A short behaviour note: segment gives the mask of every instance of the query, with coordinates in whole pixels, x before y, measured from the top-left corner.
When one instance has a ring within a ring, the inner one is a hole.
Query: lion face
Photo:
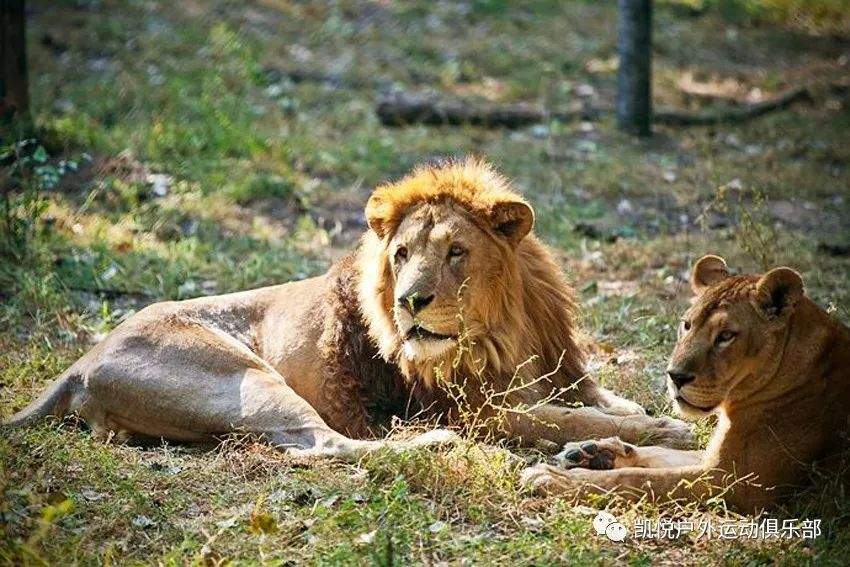
[[[403,340],[403,352],[410,360],[427,360],[441,357],[455,345],[462,330],[474,335],[486,328],[488,302],[496,300],[492,283],[503,280],[502,273],[507,264],[505,256],[512,254],[509,247],[489,234],[460,206],[450,201],[438,204],[422,204],[405,215],[397,230],[388,242],[387,251],[394,282],[393,318],[398,332]]]
[[[410,359],[426,359],[440,356],[456,342],[461,330],[459,315],[463,298],[461,285],[477,287],[477,270],[492,270],[493,257],[500,255],[494,244],[452,204],[434,205],[425,204],[418,207],[406,215],[387,246],[394,283],[393,317],[398,331],[403,340],[404,353]]]
[[[686,416],[699,417],[709,414],[724,404],[747,397],[771,385],[766,381],[771,374],[768,370],[772,364],[778,364],[791,313],[804,290],[799,274],[789,268],[777,268],[762,276],[731,276],[723,259],[716,256],[706,256],[696,263],[692,272],[691,285],[695,294],[693,305],[684,315],[679,325],[678,339],[668,366],[668,391],[679,412]]]
[[[374,236],[373,246],[380,248],[378,262],[385,262],[380,283],[372,286],[381,288],[385,296],[380,310],[389,314],[386,322],[397,339],[404,357],[417,362],[436,360],[449,354],[463,332],[472,337],[490,332],[496,314],[504,304],[506,274],[516,269],[517,246],[532,228],[533,211],[520,197],[509,191],[487,166],[473,161],[452,164],[443,168],[418,171],[396,184],[377,188],[367,206],[367,220]],[[368,292],[362,295],[368,301]]]

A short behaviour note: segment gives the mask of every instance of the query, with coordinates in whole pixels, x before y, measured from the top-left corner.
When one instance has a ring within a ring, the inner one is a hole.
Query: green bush
[[[713,10],[719,12],[726,21],[738,23],[767,24],[778,24],[816,34],[828,34],[845,35],[850,32],[850,1],[846,0],[668,0],[669,4],[683,6],[698,12]]]

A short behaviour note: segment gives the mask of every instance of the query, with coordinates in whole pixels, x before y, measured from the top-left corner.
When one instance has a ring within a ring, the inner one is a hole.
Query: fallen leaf
[[[265,512],[255,510],[251,515],[248,525],[248,530],[255,534],[271,534],[277,531],[278,527],[276,519],[269,514]]]
[[[538,517],[525,517],[525,516],[521,518],[521,523],[526,527],[533,530],[537,530],[543,527],[545,524],[544,520]]]
[[[217,526],[222,529],[227,529],[235,526],[238,522],[238,518],[234,515],[233,517],[217,522]]]
[[[599,342],[598,344],[598,348],[603,352],[607,354],[611,354],[615,351],[615,347],[611,343],[603,342]]]
[[[105,495],[94,490],[90,488],[86,488],[81,490],[80,494],[85,500],[94,502],[102,499]]]
[[[151,186],[151,190],[154,195],[158,197],[162,197],[166,196],[174,179],[170,175],[158,173],[156,174],[149,174],[146,180]]]
[[[448,524],[439,520],[432,523],[428,528],[431,533],[437,533],[442,531],[448,528]]]
[[[135,527],[142,528],[142,529],[150,527],[155,526],[157,522],[148,517],[144,515],[139,515],[133,518],[132,523]]]

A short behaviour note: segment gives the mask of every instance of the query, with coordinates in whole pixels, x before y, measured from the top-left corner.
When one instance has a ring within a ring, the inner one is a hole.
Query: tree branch
[[[811,100],[812,96],[809,87],[797,87],[770,99],[725,110],[710,112],[686,112],[669,109],[658,110],[654,114],[653,123],[677,126],[708,125],[723,123],[740,123],[758,117],[773,111],[783,109],[798,101]]]
[[[563,110],[549,111],[527,103],[507,104],[475,103],[454,99],[442,99],[438,97],[407,92],[398,92],[380,99],[376,108],[377,115],[383,124],[393,126],[418,123],[429,125],[455,125],[466,124],[492,127],[517,128],[551,119],[566,121],[581,120],[592,120],[598,118],[599,110],[591,108],[583,108],[579,110]]]
[[[481,103],[402,91],[379,99],[375,110],[383,125],[396,126],[411,124],[440,125],[458,125],[465,124],[496,128],[517,128],[554,119],[563,121],[586,120],[595,120],[607,113],[611,113],[611,109],[586,106],[578,110],[548,110],[526,103],[504,104]],[[653,114],[653,123],[674,126],[689,126],[744,122],[776,110],[784,109],[797,102],[813,99],[810,86],[795,88],[768,100],[724,110],[697,112],[680,111],[673,109],[660,109]]]

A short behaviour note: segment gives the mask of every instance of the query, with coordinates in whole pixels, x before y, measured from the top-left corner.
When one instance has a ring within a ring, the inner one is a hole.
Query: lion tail
[[[70,413],[72,404],[76,390],[75,386],[77,382],[73,374],[67,373],[61,375],[34,401],[0,425],[0,429],[11,429],[23,427],[44,418],[49,416],[62,417]]]

